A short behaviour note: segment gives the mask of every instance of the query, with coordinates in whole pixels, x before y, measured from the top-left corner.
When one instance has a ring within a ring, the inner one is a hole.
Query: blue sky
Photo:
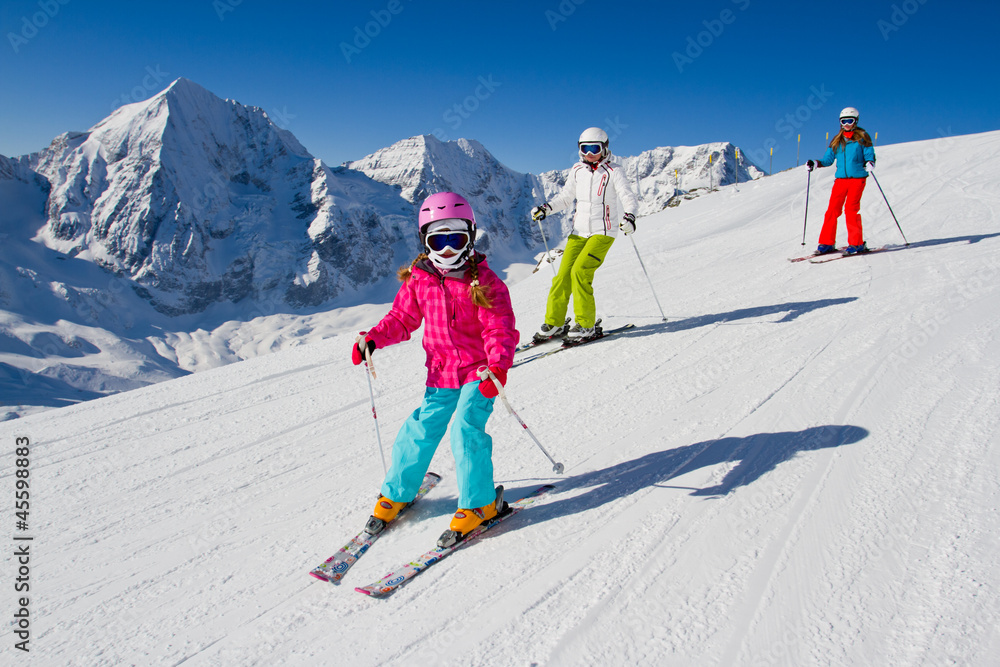
[[[535,2],[428,2],[396,0],[350,3],[268,3],[251,0],[86,3],[82,0],[19,0],[0,3],[0,154],[15,156],[41,149],[63,131],[89,129],[122,103],[148,98],[182,75],[223,97],[264,108],[316,156],[333,165],[358,158],[412,135],[434,133],[444,139],[473,138],[513,170],[535,173],[568,167],[575,158],[575,140],[583,128],[596,124],[609,130],[614,153],[630,156],[654,147],[733,141],[767,170],[772,146],[775,171],[796,165],[796,135],[802,134],[800,162],[823,153],[826,133],[837,131],[839,109],[849,105],[861,109],[861,124],[884,144],[1000,129],[1000,95],[998,87],[1000,4],[911,0],[784,3],[755,0],[718,0],[696,3],[605,3],[592,0],[542,0]]]

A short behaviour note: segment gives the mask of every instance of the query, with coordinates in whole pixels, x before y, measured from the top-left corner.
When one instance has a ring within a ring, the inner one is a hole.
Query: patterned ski
[[[829,255],[835,255],[843,252],[844,248],[841,248],[834,251],[831,251],[827,253],[818,253],[814,252],[807,255],[793,258],[788,258],[790,262],[794,263],[812,259],[822,257]]]
[[[564,343],[562,346],[529,356],[516,359],[512,366],[516,367],[537,359],[543,358],[559,352],[585,345],[597,340],[625,332],[634,328],[635,324],[628,324],[609,330],[602,330],[601,334],[580,343],[570,344]]]
[[[437,485],[441,478],[437,473],[428,472],[425,476],[422,484],[414,500],[402,508],[396,518],[378,534],[372,535],[363,530],[335,554],[320,565],[314,568],[309,574],[317,579],[338,585],[353,564],[364,555],[374,542],[387,530],[398,521],[403,514],[416,502]]]
[[[354,590],[369,596],[379,598],[387,596],[435,563],[441,560],[463,546],[477,539],[486,531],[534,503],[537,499],[553,489],[553,485],[544,485],[525,497],[509,505],[507,509],[496,517],[473,530],[461,541],[449,547],[436,547],[417,558],[394,570],[379,580],[367,586],[358,587]]]

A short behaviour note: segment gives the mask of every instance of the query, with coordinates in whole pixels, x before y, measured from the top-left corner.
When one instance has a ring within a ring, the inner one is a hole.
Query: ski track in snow
[[[1000,132],[879,148],[879,179],[912,245],[904,250],[823,265],[785,261],[800,245],[805,176],[801,169],[717,192],[640,221],[637,243],[662,304],[675,315],[663,323],[632,250],[617,243],[597,278],[596,291],[608,327],[633,321],[637,329],[513,370],[507,397],[535,434],[567,469],[547,497],[380,601],[352,591],[429,548],[454,510],[457,490],[447,441],[431,466],[444,480],[354,566],[341,587],[306,576],[362,527],[382,481],[366,377],[347,360],[353,333],[82,404],[0,424],[0,439],[32,438],[32,655],[16,655],[17,664],[334,665],[350,654],[358,665],[625,665],[993,665],[1000,650],[1000,388],[999,185],[993,177]],[[419,403],[424,375],[422,349],[416,340],[377,353],[377,413],[386,455],[400,423]],[[495,442],[496,478],[517,499],[550,479],[549,464],[499,405],[489,426]],[[550,279],[541,272],[511,287],[521,330],[537,325]],[[866,191],[862,211],[870,244],[899,243],[899,234],[876,187]],[[815,238],[832,182],[832,169],[813,174],[810,238]],[[0,485],[13,480],[13,458],[0,460]],[[2,577],[10,582],[15,565],[7,552]]]

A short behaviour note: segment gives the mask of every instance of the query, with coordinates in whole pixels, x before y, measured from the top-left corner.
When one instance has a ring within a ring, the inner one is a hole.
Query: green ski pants
[[[601,266],[615,238],[611,236],[596,235],[586,238],[574,235],[569,235],[557,274],[553,280],[547,303],[545,322],[552,326],[560,326],[564,323],[571,294],[573,298],[575,322],[582,327],[589,328],[595,326],[596,308],[593,289],[593,281],[596,270]]]

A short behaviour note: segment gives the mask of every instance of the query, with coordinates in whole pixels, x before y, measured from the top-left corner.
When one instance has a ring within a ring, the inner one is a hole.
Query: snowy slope
[[[446,443],[432,465],[445,481],[356,565],[340,589],[305,574],[362,527],[382,478],[364,373],[348,362],[351,335],[342,336],[0,425],[2,484],[13,494],[15,436],[31,438],[31,655],[16,654],[10,633],[0,649],[4,664],[341,665],[346,654],[365,665],[632,665],[995,665],[1000,651],[1000,359],[1000,182],[1000,132],[878,148],[878,176],[911,244],[910,248],[818,265],[785,261],[800,253],[806,174],[802,168],[715,193],[641,220],[635,240],[669,320],[663,324],[630,242],[620,238],[597,278],[599,309],[609,325],[634,321],[636,331],[524,365],[511,373],[507,393],[520,415],[567,469],[554,494],[380,602],[352,592],[432,545],[456,506],[454,467]],[[376,353],[378,418],[386,445],[422,395],[422,349],[416,340]],[[499,405],[492,420],[497,479],[516,498],[551,478],[547,461]],[[541,319],[549,277],[542,271],[511,288],[520,328],[527,335]],[[862,203],[869,245],[900,244],[900,236],[873,182]],[[812,175],[809,244],[813,245],[834,174],[831,168]],[[2,573],[9,601],[16,567],[8,541]],[[6,503],[4,525],[15,526],[11,503]]]

